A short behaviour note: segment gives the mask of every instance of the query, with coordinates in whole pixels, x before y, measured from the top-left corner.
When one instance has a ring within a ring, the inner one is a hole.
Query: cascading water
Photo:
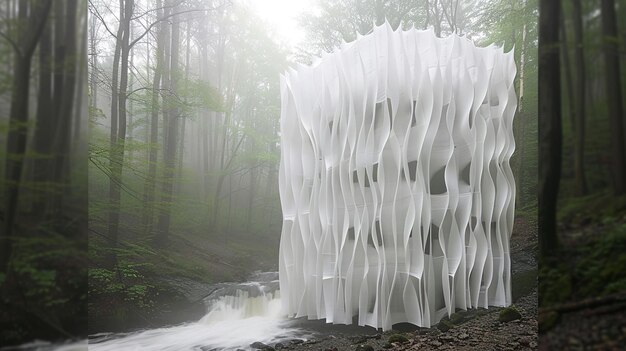
[[[293,338],[308,338],[301,329],[290,326],[291,322],[281,314],[280,293],[278,289],[278,272],[268,272],[255,274],[248,283],[222,283],[214,286],[211,294],[205,298],[205,303],[208,307],[208,313],[197,322],[168,327],[121,334],[100,334],[92,336],[89,341],[89,350],[103,351],[124,350],[148,351],[185,350],[225,350],[250,349],[250,344],[257,341],[269,344]]]

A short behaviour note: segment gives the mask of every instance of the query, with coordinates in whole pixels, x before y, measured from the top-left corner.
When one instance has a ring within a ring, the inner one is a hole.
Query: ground
[[[616,197],[611,194],[594,194],[586,197],[563,200],[559,214],[559,231],[560,247],[558,257],[541,265],[540,280],[540,303],[539,316],[541,333],[540,338],[540,350],[625,350],[626,341],[626,196]]]

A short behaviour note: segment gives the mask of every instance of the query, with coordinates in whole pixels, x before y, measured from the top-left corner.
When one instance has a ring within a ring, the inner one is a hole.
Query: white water
[[[223,350],[250,349],[249,345],[254,342],[261,342],[272,345],[277,342],[295,338],[306,338],[302,330],[289,326],[290,322],[281,313],[279,290],[272,292],[270,287],[261,283],[251,282],[237,285],[224,285],[222,293],[218,291],[214,294],[206,315],[199,321],[175,326],[122,334],[101,334],[92,336],[89,342],[89,350],[101,351],[134,350],[138,351]]]
[[[63,343],[51,343],[47,341],[40,340],[36,340],[31,342],[17,346],[11,347],[0,347],[0,351],[88,351],[88,345],[86,340],[74,341],[70,341]]]

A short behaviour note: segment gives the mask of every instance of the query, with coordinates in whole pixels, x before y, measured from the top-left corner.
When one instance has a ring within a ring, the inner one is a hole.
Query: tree
[[[7,156],[5,168],[7,184],[4,197],[5,201],[5,221],[4,230],[0,237],[0,272],[6,272],[13,245],[13,233],[16,216],[20,185],[22,174],[28,131],[27,125],[28,117],[30,78],[32,57],[46,23],[52,2],[51,0],[32,2],[25,0],[20,0],[18,11],[17,36],[12,40],[8,34],[1,34],[12,45],[14,58],[13,77],[9,123],[9,129],[7,141]]]
[[[161,79],[164,62],[164,51],[165,41],[167,37],[167,26],[161,21],[157,27],[157,38],[155,58],[156,62],[152,84],[151,101],[151,105],[150,109],[151,113],[150,126],[148,172],[145,183],[144,189],[144,201],[142,222],[146,233],[150,233],[152,229],[154,206],[155,189],[156,185],[157,163],[159,124],[159,100]],[[163,17],[162,0],[157,0],[157,18]]]
[[[577,195],[581,196],[586,195],[588,191],[585,173],[584,159],[585,131],[585,112],[586,106],[585,102],[586,96],[585,64],[583,50],[583,30],[582,19],[581,0],[572,0],[573,10],[572,14],[574,26],[574,59],[575,75],[576,79],[574,97],[575,133],[576,135],[574,144],[575,150],[574,164],[575,180],[575,190]]]
[[[173,16],[171,28],[171,41],[170,64],[169,72],[170,76],[166,102],[166,108],[167,120],[165,125],[167,138],[166,139],[164,154],[164,178],[162,186],[162,200],[163,204],[160,208],[158,217],[157,230],[157,234],[155,240],[158,245],[162,245],[166,243],[169,235],[174,176],[176,168],[176,154],[178,134],[178,120],[180,117],[180,112],[178,106],[177,96],[179,76],[179,65],[180,27],[179,16]],[[179,6],[175,5],[173,11],[177,12]]]
[[[604,49],[605,73],[608,113],[609,115],[611,135],[611,155],[613,170],[613,185],[616,195],[621,195],[626,193],[626,156],[624,142],[624,119],[620,78],[618,38],[615,9],[615,2],[612,0],[602,0],[601,4],[602,24],[602,30]]]
[[[556,209],[560,178],[561,166],[561,142],[562,137],[561,118],[560,72],[559,51],[559,29],[560,5],[558,1],[546,0],[540,0],[539,33],[539,116],[540,120],[539,141],[539,156],[540,160],[539,173],[539,213],[540,253],[542,257],[551,257],[558,246],[558,240],[556,222]]]

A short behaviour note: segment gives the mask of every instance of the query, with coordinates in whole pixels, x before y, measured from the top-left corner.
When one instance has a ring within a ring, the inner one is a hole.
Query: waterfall
[[[175,326],[121,334],[103,334],[89,340],[89,350],[104,351],[123,350],[130,349],[139,351],[196,350],[225,350],[250,349],[249,344],[258,341],[269,344],[298,337],[306,337],[300,329],[292,327],[281,311],[280,293],[278,289],[278,272],[266,272],[253,275],[247,283],[221,283],[214,286],[211,294],[204,299],[207,310],[207,314],[197,322],[183,324]]]

